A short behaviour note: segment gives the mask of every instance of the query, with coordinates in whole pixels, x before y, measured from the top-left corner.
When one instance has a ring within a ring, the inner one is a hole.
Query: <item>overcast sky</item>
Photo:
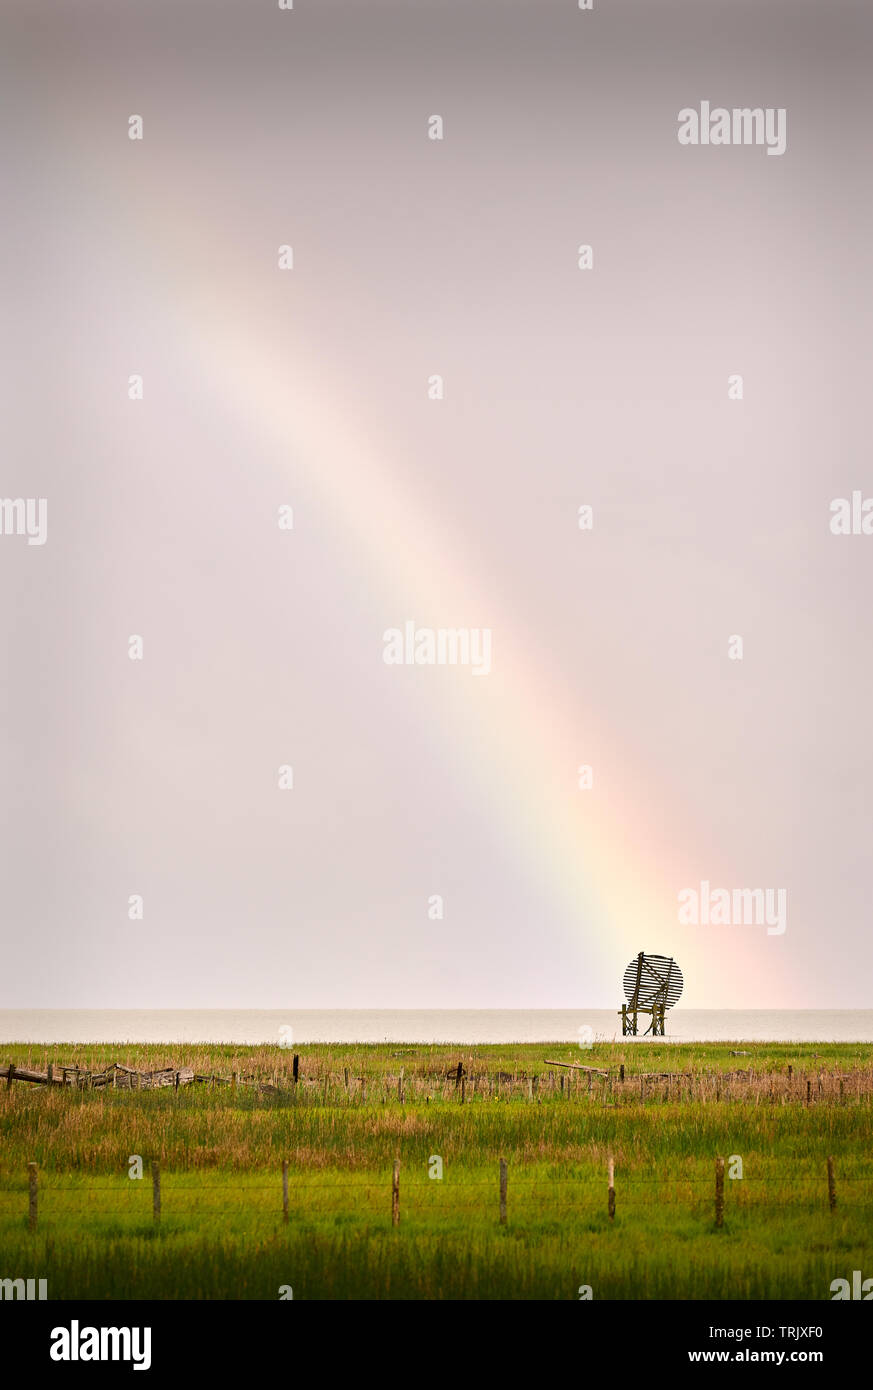
[[[873,773],[870,599],[873,536],[831,534],[831,502],[873,495],[870,443],[871,7],[859,4],[599,0],[588,14],[568,0],[297,1],[292,12],[250,3],[7,3],[3,51],[2,498],[47,499],[46,544],[0,535],[0,856],[4,894],[0,1004],[6,1007],[609,1007],[620,1004],[623,968],[639,948],[679,958],[688,1007],[856,1007],[869,1004]],[[787,111],[787,148],[680,146],[677,113],[701,103]],[[405,626],[490,631],[491,668],[385,665],[384,632]],[[785,891],[785,931],[753,923],[680,923],[679,893],[710,888]]]

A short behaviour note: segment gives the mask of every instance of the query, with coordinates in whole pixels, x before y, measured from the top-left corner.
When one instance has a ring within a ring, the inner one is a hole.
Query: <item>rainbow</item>
[[[463,761],[479,814],[494,825],[515,862],[524,865],[545,919],[563,923],[563,951],[554,964],[581,1007],[620,1007],[622,971],[640,948],[678,957],[686,980],[685,1005],[714,1007],[750,1003],[747,982],[766,962],[768,1003],[775,1006],[773,982],[779,978],[785,1004],[784,952],[776,965],[771,941],[747,931],[729,939],[678,923],[677,892],[707,876],[709,867],[688,852],[679,878],[676,846],[690,843],[682,822],[681,789],[651,789],[623,754],[620,729],[611,727],[590,708],[580,709],[577,692],[562,688],[560,672],[547,655],[533,657],[510,615],[493,615],[457,533],[446,534],[424,502],[415,497],[384,446],[373,444],[363,426],[354,427],[309,344],[278,339],[273,327],[275,294],[287,292],[289,275],[265,275],[263,260],[279,247],[257,247],[243,272],[238,247],[201,221],[186,194],[187,167],[163,160],[158,176],[136,148],[122,152],[131,186],[121,204],[130,208],[130,251],[140,265],[152,258],[153,293],[175,325],[169,368],[184,379],[194,362],[214,380],[216,391],[240,419],[257,449],[266,445],[294,460],[294,476],[323,501],[341,545],[354,556],[368,587],[361,600],[372,621],[374,675],[381,676],[382,631],[408,619],[437,626],[489,626],[493,632],[493,670],[483,681],[429,670],[416,683],[423,739],[439,738],[448,756]],[[577,766],[589,762],[595,766],[595,788],[585,793],[577,787]],[[293,294],[312,293],[307,277],[297,276]],[[82,163],[90,156],[89,140],[81,134]],[[329,293],[343,295],[346,289],[333,278]],[[598,790],[603,769],[609,792]]]

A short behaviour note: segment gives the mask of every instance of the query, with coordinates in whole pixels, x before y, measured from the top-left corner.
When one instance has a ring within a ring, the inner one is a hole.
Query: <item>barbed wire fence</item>
[[[174,1176],[167,1182],[157,1161],[151,1164],[151,1219],[157,1227],[164,1216],[188,1216],[229,1209],[228,1197],[235,1193],[233,1211],[238,1212],[246,1195],[252,1199],[250,1209],[291,1222],[294,1217],[357,1212],[369,1216],[383,1212],[396,1228],[402,1216],[493,1211],[500,1224],[529,1218],[536,1203],[536,1220],[571,1212],[587,1219],[604,1212],[612,1225],[617,1214],[631,1214],[640,1207],[693,1205],[694,1214],[704,1213],[711,1199],[715,1228],[723,1226],[725,1213],[725,1158],[718,1157],[712,1177],[616,1176],[615,1160],[609,1159],[604,1176],[532,1177],[501,1159],[493,1178],[430,1179],[417,1176],[401,1181],[401,1160],[397,1159],[390,1174],[335,1181],[314,1178],[284,1162],[275,1182],[194,1182]],[[773,1209],[870,1211],[873,1203],[873,1173],[855,1173],[838,1178],[833,1157],[826,1158],[817,1174],[756,1174],[728,1179],[730,1210],[745,1214]],[[26,1199],[28,1229],[36,1232],[41,1214],[51,1216],[77,1211],[93,1213],[96,1207],[121,1209],[148,1221],[148,1183],[125,1177],[93,1178],[79,1182],[55,1182],[52,1175],[41,1187],[36,1163],[27,1167],[27,1182],[0,1191],[0,1217],[23,1219]],[[344,1194],[342,1203],[306,1204],[309,1192]],[[202,1194],[221,1193],[219,1198],[202,1200]]]

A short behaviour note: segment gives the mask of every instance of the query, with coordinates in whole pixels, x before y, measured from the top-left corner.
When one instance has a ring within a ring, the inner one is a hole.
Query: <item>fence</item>
[[[252,1204],[290,1224],[297,1198],[315,1191],[335,1194],[352,1192],[384,1211],[395,1228],[401,1224],[401,1194],[409,1209],[409,1192],[416,1212],[441,1210],[450,1214],[474,1211],[484,1215],[492,1207],[499,1225],[508,1225],[516,1193],[523,1216],[526,1199],[535,1198],[537,1218],[569,1211],[589,1217],[601,1209],[611,1225],[628,1198],[631,1212],[638,1204],[665,1206],[669,1190],[679,1191],[686,1200],[691,1189],[709,1188],[715,1228],[725,1225],[725,1158],[716,1157],[713,1178],[666,1177],[617,1179],[614,1159],[609,1157],[603,1178],[558,1177],[530,1178],[501,1159],[493,1179],[461,1179],[456,1183],[415,1179],[401,1189],[401,1160],[396,1158],[391,1173],[379,1181],[371,1177],[338,1181],[313,1178],[294,1169],[285,1161],[275,1183],[188,1182],[183,1179],[165,1185],[158,1161],[151,1164],[151,1220],[159,1226],[164,1212],[164,1197],[169,1195],[168,1214],[188,1215],[218,1208],[227,1211],[229,1194],[273,1194],[276,1203],[259,1196]],[[837,1192],[847,1186],[853,1197],[865,1187],[873,1190],[873,1176],[853,1174],[838,1181],[834,1157],[827,1157],[818,1175],[807,1177],[785,1174],[743,1177],[727,1186],[744,1197],[732,1204],[744,1212],[754,1208],[797,1208],[801,1200],[834,1214],[843,1203]],[[53,1206],[54,1198],[76,1196],[87,1204],[121,1201],[147,1218],[141,1194],[148,1184],[121,1178],[74,1185],[48,1183],[44,1193]],[[38,1231],[41,1187],[36,1163],[27,1164],[27,1222],[31,1232]],[[770,1184],[793,1193],[790,1201],[772,1201],[764,1190]],[[202,1193],[218,1192],[223,1195],[216,1203],[192,1201]],[[852,1200],[844,1205],[850,1210],[870,1210],[873,1203]],[[5,1202],[19,1202],[22,1197],[8,1190],[0,1195]],[[804,1188],[813,1190],[808,1200],[799,1197]],[[754,1201],[745,1200],[750,1187],[757,1194]],[[601,1194],[588,1202],[588,1194],[594,1189]],[[59,1205],[66,1210],[77,1205],[67,1201]]]
[[[76,1091],[144,1091],[195,1087],[290,1100],[299,1103],[358,1105],[396,1101],[401,1104],[449,1099],[461,1104],[485,1100],[539,1101],[587,1099],[608,1105],[747,1102],[756,1105],[858,1104],[873,1100],[873,1068],[808,1072],[794,1069],[758,1071],[753,1067],[731,1071],[632,1072],[623,1065],[610,1069],[546,1060],[547,1071],[526,1074],[467,1070],[461,1062],[452,1071],[351,1074],[348,1067],[337,1073],[313,1060],[305,1076],[295,1053],[289,1075],[244,1076],[235,1070],[231,1077],[196,1073],[193,1068],[171,1066],[142,1072],[115,1062],[99,1073],[73,1065],[48,1064],[45,1073],[10,1063],[0,1071],[8,1092],[15,1082]]]

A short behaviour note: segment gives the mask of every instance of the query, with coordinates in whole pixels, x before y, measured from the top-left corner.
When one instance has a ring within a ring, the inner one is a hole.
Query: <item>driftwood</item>
[[[140,1071],[116,1062],[101,1072],[92,1072],[76,1066],[51,1067],[48,1072],[39,1072],[21,1068],[13,1064],[0,1068],[0,1079],[6,1078],[8,1088],[13,1080],[45,1085],[71,1086],[86,1089],[102,1089],[108,1087],[114,1089],[140,1090],[182,1086],[194,1083],[218,1085],[232,1085],[231,1079],[196,1074],[191,1067],[168,1067],[150,1071]],[[245,1085],[260,1085],[260,1089],[273,1089],[267,1085],[246,1080]]]
[[[38,1084],[47,1084],[48,1080],[47,1074],[35,1072],[13,1065],[6,1067],[0,1067],[0,1078],[7,1078],[7,1085],[11,1080],[31,1082]],[[53,1077],[54,1082],[60,1084],[61,1077]]]
[[[587,1073],[593,1073],[599,1075],[608,1077],[609,1073],[607,1070],[587,1066],[580,1064],[556,1061],[545,1059],[545,1065],[562,1067],[581,1070]]]
[[[704,1074],[700,1073],[682,1072],[662,1072],[634,1073],[628,1073],[627,1080],[651,1079],[662,1080],[685,1079],[694,1077],[701,1080]]]

